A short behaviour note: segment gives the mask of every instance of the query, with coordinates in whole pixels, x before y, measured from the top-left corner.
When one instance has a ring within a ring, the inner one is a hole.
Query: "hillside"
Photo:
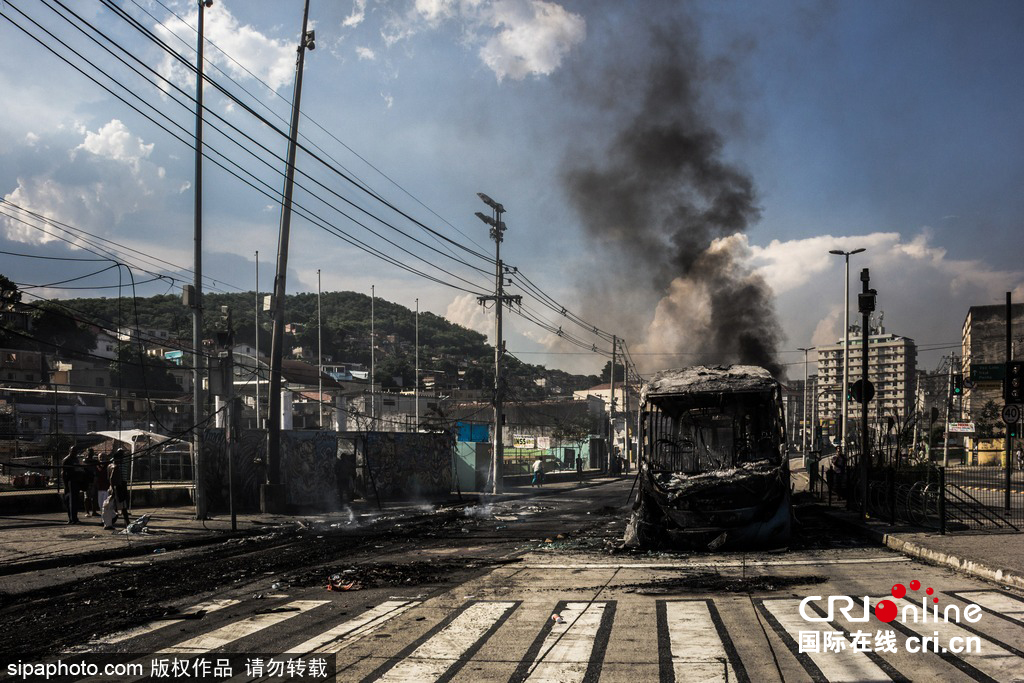
[[[428,311],[419,314],[420,375],[441,371],[453,378],[461,376],[460,388],[489,390],[493,381],[493,350],[485,335],[454,324]],[[193,333],[191,315],[178,296],[165,295],[137,299],[87,298],[62,301],[76,312],[76,317],[108,326],[122,325],[167,330],[172,336],[188,341]],[[335,363],[357,363],[370,367],[371,300],[368,295],[352,292],[325,292],[321,294],[322,332],[322,354]],[[375,379],[386,387],[405,386],[413,386],[416,327],[415,311],[377,297],[374,303],[374,323],[377,340]],[[521,362],[509,356],[506,364],[509,398],[515,399],[538,398],[549,392],[537,382],[544,379],[549,387],[560,387],[564,393],[599,383],[596,375],[575,375]],[[256,340],[255,312],[256,298],[254,291],[234,294],[205,294],[203,336],[210,339],[224,326],[221,306],[228,306],[232,314],[236,343],[254,344]],[[296,326],[295,333],[286,335],[286,358],[293,349],[303,349],[306,356],[315,358],[318,340],[316,293],[305,293],[286,297],[286,322]],[[269,313],[260,312],[259,347],[263,353],[269,352],[272,326]]]

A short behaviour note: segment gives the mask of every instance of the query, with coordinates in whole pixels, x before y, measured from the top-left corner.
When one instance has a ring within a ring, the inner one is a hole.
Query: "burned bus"
[[[626,533],[626,546],[642,548],[718,549],[761,549],[787,546],[790,534],[790,478],[780,384],[763,367],[735,365],[726,367],[697,366],[660,372],[644,387],[641,400],[639,488]]]

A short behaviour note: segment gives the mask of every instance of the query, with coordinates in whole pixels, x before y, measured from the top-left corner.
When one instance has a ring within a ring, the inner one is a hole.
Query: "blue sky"
[[[887,328],[929,348],[957,343],[968,305],[1001,303],[1006,290],[1024,301],[1024,269],[1019,258],[1024,176],[1024,6],[1016,2],[604,2],[525,0],[310,1],[318,49],[307,54],[300,131],[338,166],[406,213],[471,251],[493,255],[475,192],[488,193],[507,208],[502,257],[554,300],[601,329],[625,337],[642,371],[713,358],[706,341],[720,321],[709,282],[670,268],[679,258],[728,253],[732,282],[762,282],[771,291],[782,363],[803,361],[797,347],[833,342],[842,332],[842,263],[828,249],[867,247],[851,261],[853,287],[860,267],[870,267]],[[135,250],[120,254],[145,281],[143,268],[177,276],[139,287],[144,294],[178,291],[192,261],[192,116],[185,96],[137,77],[77,31],[87,21],[191,96],[195,79],[112,10],[118,6],[193,63],[194,3],[149,0],[73,3],[81,17],[67,22],[41,2],[5,3],[2,14],[40,36],[19,9],[55,35],[45,42],[73,63],[92,69],[55,39],[65,41],[168,117],[179,141],[67,65],[0,17],[0,89],[5,95],[0,127],[0,194],[7,203],[0,221],[0,250],[71,258],[88,256],[80,237],[26,218],[18,206]],[[432,236],[301,152],[297,166],[322,184],[296,189],[296,199],[330,224],[402,262],[471,291],[446,287],[368,256],[298,215],[292,225],[289,291],[315,291],[318,268],[325,290],[358,290],[441,314],[486,332],[492,316],[477,305],[475,295],[493,283],[489,262]],[[713,163],[749,180],[754,191],[751,220],[680,255],[660,223],[602,233],[569,194],[565,174],[581,165],[614,173],[616,143],[644,116],[714,134]],[[208,45],[206,74],[265,116],[287,119],[302,6],[300,0],[217,0],[207,15],[207,37],[232,58]],[[280,210],[273,201],[208,162],[205,166],[205,269],[211,289],[252,289],[255,251],[260,250],[260,289],[271,288]],[[207,85],[207,144],[279,191],[284,139]],[[507,347],[524,360],[593,373],[604,361],[518,316],[509,316]],[[41,285],[96,271],[104,265],[2,254],[0,270],[19,283]],[[661,65],[689,75],[685,116],[671,96],[662,111],[650,75]],[[527,294],[528,316],[606,349],[608,343],[534,300],[516,281],[510,291]],[[236,147],[214,130],[216,113],[253,138]],[[51,287],[29,290],[46,298],[110,292]],[[77,287],[118,284],[114,270],[71,283]],[[373,236],[336,209],[358,218],[414,255]],[[346,200],[421,241],[364,218]],[[927,368],[948,348],[920,354]],[[655,243],[649,259],[635,246]]]

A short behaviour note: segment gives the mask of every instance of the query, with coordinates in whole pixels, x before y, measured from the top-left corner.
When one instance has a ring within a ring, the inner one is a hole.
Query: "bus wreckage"
[[[790,478],[780,384],[763,367],[735,365],[726,367],[697,366],[660,372],[643,388],[641,403],[639,489],[624,539],[626,547],[728,550],[777,548],[788,545],[790,536]]]

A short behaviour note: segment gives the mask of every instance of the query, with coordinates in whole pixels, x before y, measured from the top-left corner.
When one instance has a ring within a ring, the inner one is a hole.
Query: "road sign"
[[[975,424],[972,422],[950,422],[948,426],[948,433],[974,433],[975,429]]]
[[[852,395],[855,402],[862,403],[868,403],[873,399],[875,392],[873,384],[869,381],[867,381],[865,386],[864,380],[858,380],[852,384]]]
[[[1014,424],[1020,420],[1021,416],[1021,405],[1015,404],[1007,404],[1003,407],[1001,416],[1004,423],[1008,425]]]
[[[996,381],[1002,381],[1005,376],[1005,364],[1000,363],[994,364],[982,364],[972,363],[970,366],[970,377],[974,382],[985,381],[983,382]]]

